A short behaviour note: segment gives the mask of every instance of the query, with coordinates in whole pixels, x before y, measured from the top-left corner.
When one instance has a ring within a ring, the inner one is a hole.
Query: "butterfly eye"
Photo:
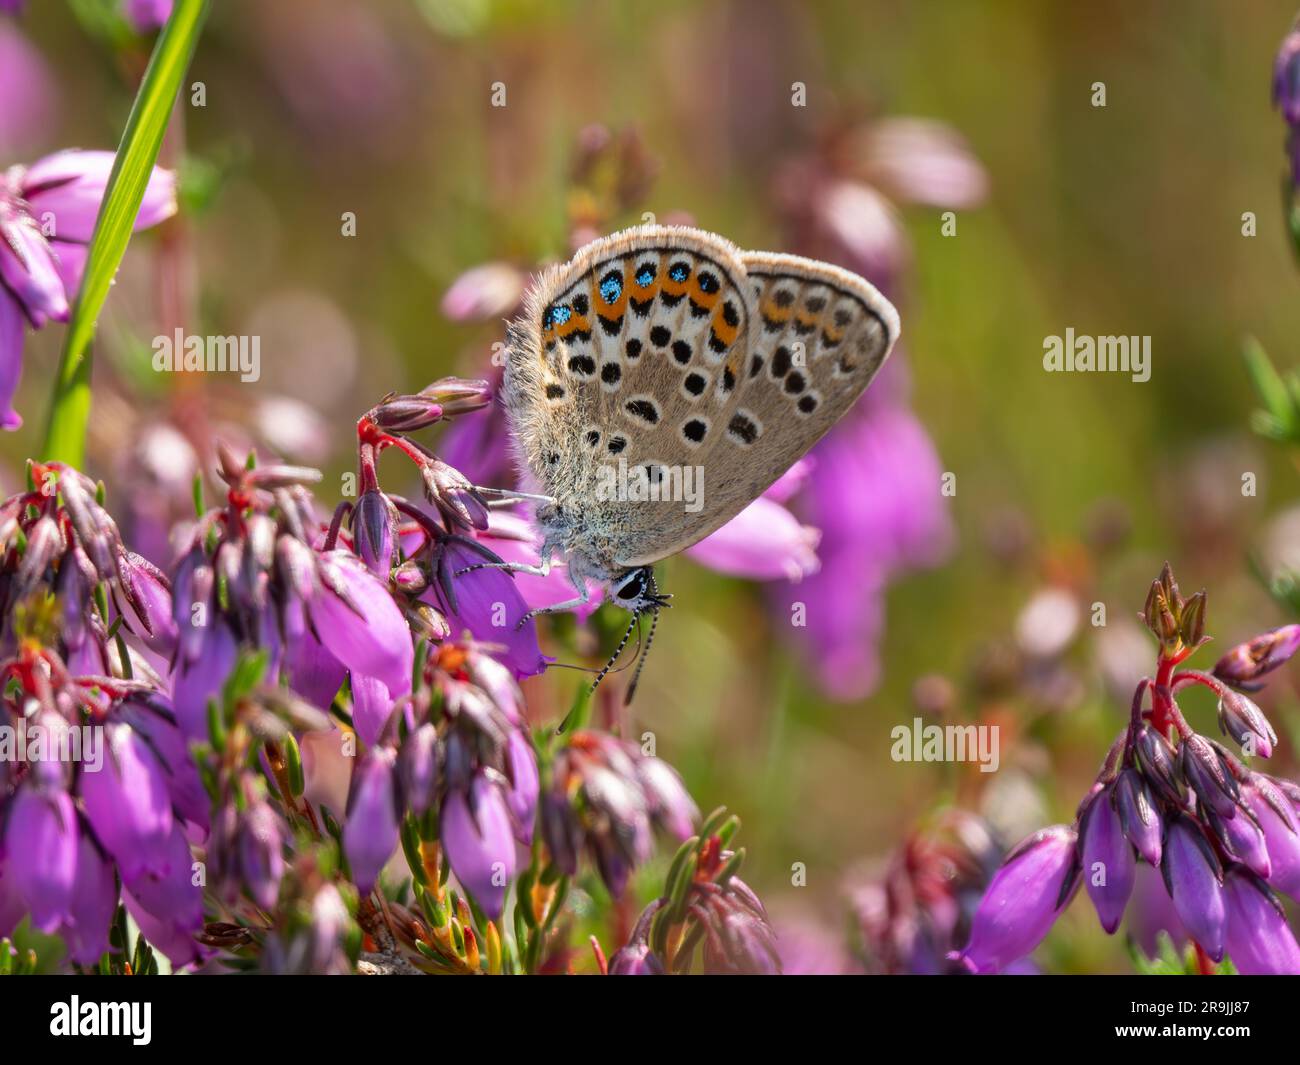
[[[644,588],[644,575],[638,570],[616,590],[615,594],[618,599],[626,601],[636,599],[642,592]]]

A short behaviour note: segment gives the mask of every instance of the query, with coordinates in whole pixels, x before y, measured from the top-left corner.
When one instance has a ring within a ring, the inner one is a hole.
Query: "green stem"
[[[173,12],[160,33],[123,132],[88,251],[85,272],[73,306],[56,377],[42,454],[46,459],[82,466],[91,401],[90,376],[95,325],[131,236],[177,95],[195,48],[210,0],[176,0]]]

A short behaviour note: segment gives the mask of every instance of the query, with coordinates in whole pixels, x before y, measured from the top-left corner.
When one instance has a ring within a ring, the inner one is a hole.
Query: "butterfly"
[[[652,614],[648,651],[660,611],[671,598],[658,590],[653,565],[707,537],[737,515],[797,461],[845,414],[878,372],[901,331],[897,311],[868,281],[839,267],[793,255],[745,251],[707,230],[651,225],[626,230],[587,244],[569,262],[547,269],[532,288],[522,317],[509,325],[502,395],[518,457],[542,489],[534,515],[543,538],[538,567],[501,564],[517,571],[546,573],[556,552],[563,554],[577,596],[526,616],[570,609],[588,601],[588,580],[603,582],[632,619],[617,650],[596,679],[597,685],[618,658],[643,613]],[[641,657],[626,696],[630,701],[645,658]],[[682,502],[688,478],[700,498]]]

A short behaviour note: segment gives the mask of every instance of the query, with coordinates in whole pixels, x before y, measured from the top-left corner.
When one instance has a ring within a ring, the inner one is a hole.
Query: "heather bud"
[[[420,816],[432,806],[438,787],[438,737],[434,726],[426,722],[421,725],[406,738],[398,757],[398,775],[406,804],[415,815]]]
[[[1183,642],[1187,647],[1195,648],[1204,640],[1206,606],[1207,598],[1203,589],[1185,602],[1180,619],[1180,635]]]
[[[422,389],[419,396],[436,401],[443,409],[444,416],[451,417],[481,409],[491,402],[492,396],[489,382],[479,379],[464,379],[449,377],[439,380]]]
[[[1221,757],[1210,741],[1199,735],[1193,734],[1183,739],[1179,751],[1179,766],[1187,783],[1195,792],[1200,801],[1224,818],[1231,818],[1235,816],[1239,794],[1238,786]]]
[[[371,571],[382,579],[387,579],[391,566],[395,539],[396,513],[391,503],[384,494],[376,489],[370,489],[361,495],[352,513],[351,525],[355,550]]]
[[[1159,813],[1149,788],[1142,776],[1135,769],[1127,769],[1120,776],[1115,785],[1115,796],[1117,811],[1125,836],[1147,862],[1154,867],[1160,866],[1162,846],[1162,825]]]
[[[1240,745],[1247,756],[1258,755],[1265,758],[1270,757],[1277,742],[1277,735],[1261,710],[1254,702],[1240,693],[1226,688],[1222,690],[1218,708],[1218,720],[1221,731]]]
[[[413,432],[430,426],[441,420],[444,414],[443,407],[429,398],[411,395],[398,395],[385,400],[368,415],[375,425],[385,430],[396,432]]]
[[[1177,806],[1182,806],[1185,801],[1185,791],[1182,779],[1177,770],[1177,756],[1167,740],[1150,726],[1144,726],[1138,731],[1134,747],[1137,758],[1147,782],[1159,793]]]
[[[1113,934],[1118,927],[1134,885],[1136,868],[1132,850],[1121,828],[1121,820],[1111,801],[1112,791],[1108,788],[1098,793],[1085,812],[1081,827],[1084,884],[1102,925],[1107,934]]]
[[[622,948],[609,960],[608,975],[612,976],[627,975],[664,975],[663,965],[645,942],[633,942]]]
[[[1233,648],[1220,658],[1213,670],[1214,675],[1227,683],[1240,686],[1251,685],[1260,678],[1285,663],[1300,647],[1300,624],[1292,624],[1258,636]]]
[[[1300,974],[1300,948],[1287,923],[1285,914],[1277,898],[1262,881],[1240,869],[1234,869],[1226,876],[1224,890],[1227,912],[1226,947],[1235,967],[1242,975],[1257,975]]]
[[[1078,878],[1077,835],[1073,828],[1059,825],[1036,832],[1014,850],[992,880],[974,915],[969,943],[963,951],[953,957],[974,973],[994,973],[1030,953],[1046,935],[1069,899]]]
[[[1240,806],[1232,818],[1226,819],[1219,816],[1211,809],[1202,809],[1204,819],[1227,852],[1259,875],[1266,878],[1270,875],[1271,867],[1264,835],[1251,813]]]
[[[1216,962],[1222,960],[1226,915],[1222,884],[1223,874],[1218,860],[1200,828],[1188,818],[1179,815],[1171,824],[1166,840],[1164,860],[1161,867],[1167,890],[1184,925],[1203,950]]]
[[[436,458],[431,458],[423,465],[422,472],[427,497],[447,520],[463,527],[484,530],[488,528],[488,512],[485,504],[461,473]]]

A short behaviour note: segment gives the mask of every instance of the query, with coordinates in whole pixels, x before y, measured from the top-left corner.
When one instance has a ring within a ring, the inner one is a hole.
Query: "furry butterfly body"
[[[524,315],[510,326],[503,394],[519,458],[546,496],[535,514],[543,535],[542,566],[562,552],[581,602],[590,579],[611,583],[615,601],[637,613],[662,607],[650,567],[711,534],[759,496],[841,418],[878,372],[900,332],[894,307],[864,279],[837,267],[790,255],[745,252],[714,234],[690,228],[645,226],[618,233],[587,245],[569,262],[549,269],[533,288]],[[689,467],[702,485],[702,505],[686,506],[674,488]],[[631,496],[608,488],[630,480],[642,488]]]

